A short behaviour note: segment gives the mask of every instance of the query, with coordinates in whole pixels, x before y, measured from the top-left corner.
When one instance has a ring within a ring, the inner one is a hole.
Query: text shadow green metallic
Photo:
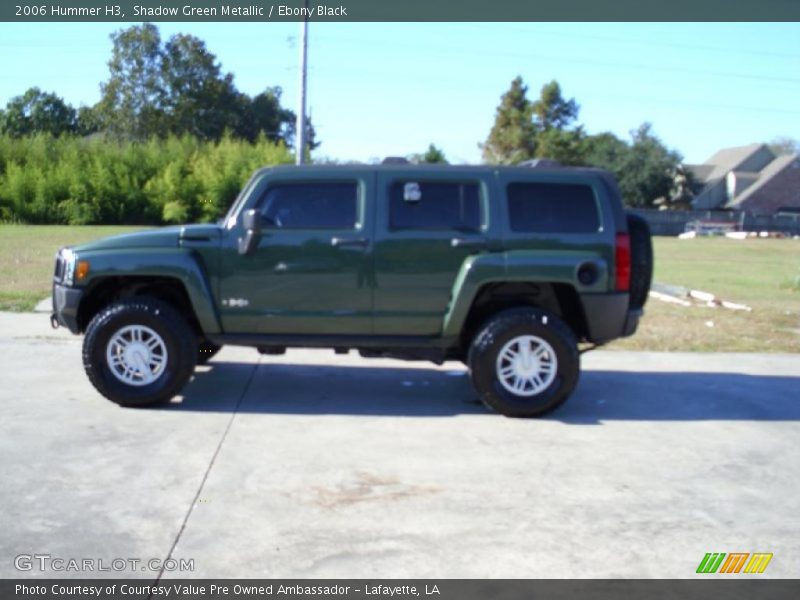
[[[537,22],[559,21],[630,22],[654,21],[675,22],[800,21],[800,0],[671,0],[667,3],[642,0],[530,0],[523,2],[516,0],[348,0],[325,2],[296,0],[228,2],[224,0],[110,0],[106,2],[94,0],[54,0],[29,2],[21,0],[0,3],[0,21],[23,22],[239,22],[301,21],[354,22]]]

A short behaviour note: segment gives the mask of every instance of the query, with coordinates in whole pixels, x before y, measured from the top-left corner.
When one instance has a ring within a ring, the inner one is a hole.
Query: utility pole
[[[307,51],[308,17],[304,16],[301,26],[300,55],[300,85],[299,104],[296,125],[296,165],[302,165],[305,161],[306,131],[306,98],[307,76]],[[305,0],[304,5],[306,9],[305,14],[307,15],[309,1]]]

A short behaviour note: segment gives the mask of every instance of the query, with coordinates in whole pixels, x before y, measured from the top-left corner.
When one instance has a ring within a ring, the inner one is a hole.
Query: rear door
[[[374,296],[374,333],[386,335],[436,335],[441,333],[443,317],[448,307],[455,278],[466,257],[486,250],[488,218],[487,203],[488,189],[480,174],[453,170],[386,169],[377,174],[375,265],[376,286]]]

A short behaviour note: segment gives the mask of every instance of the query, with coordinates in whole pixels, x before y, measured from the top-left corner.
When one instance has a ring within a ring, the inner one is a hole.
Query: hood
[[[200,224],[196,225],[188,225],[172,226],[117,235],[100,239],[76,246],[72,249],[78,253],[82,252],[102,250],[148,248],[178,248],[182,239],[188,239],[197,240],[202,239],[211,241],[220,237],[220,227],[215,224]]]

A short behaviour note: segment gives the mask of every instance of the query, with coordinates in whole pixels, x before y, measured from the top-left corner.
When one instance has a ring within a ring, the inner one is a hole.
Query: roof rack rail
[[[538,158],[520,162],[517,166],[527,167],[534,168],[553,168],[564,167],[559,161],[553,159],[543,158]]]
[[[381,164],[388,165],[406,165],[411,163],[407,158],[403,157],[395,156],[388,156],[382,160]]]

